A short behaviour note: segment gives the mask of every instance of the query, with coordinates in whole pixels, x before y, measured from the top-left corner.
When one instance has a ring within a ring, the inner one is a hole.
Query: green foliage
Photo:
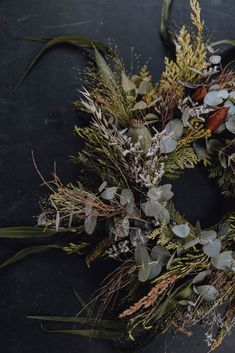
[[[177,149],[170,154],[168,156],[166,160],[165,161],[165,176],[168,178],[174,178],[178,177],[185,168],[192,168],[196,166],[199,161],[197,156],[193,148],[189,145],[182,145],[177,147]]]

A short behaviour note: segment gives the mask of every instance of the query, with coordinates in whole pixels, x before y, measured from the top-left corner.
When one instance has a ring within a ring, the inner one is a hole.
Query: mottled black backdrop
[[[80,141],[72,136],[73,126],[79,120],[70,103],[78,96],[78,91],[81,86],[79,72],[85,67],[86,61],[77,50],[69,48],[57,48],[47,54],[38,64],[24,83],[15,91],[15,87],[24,70],[40,45],[15,39],[20,36],[34,35],[55,36],[65,34],[77,34],[106,42],[110,41],[117,46],[128,70],[131,69],[132,46],[136,55],[141,54],[139,60],[141,64],[149,60],[150,70],[156,80],[163,68],[164,51],[158,33],[162,0],[0,0],[0,198],[0,226],[34,224],[34,218],[40,211],[38,204],[39,196],[46,194],[32,165],[31,150],[34,150],[39,168],[46,178],[50,178],[54,160],[57,164],[57,170],[63,182],[76,180],[78,169],[71,164],[68,157],[80,149]],[[26,314],[57,314],[72,315],[80,311],[68,286],[68,282],[84,296],[88,298],[103,276],[104,269],[98,264],[95,271],[86,269],[81,259],[76,256],[66,256],[56,251],[46,253],[29,258],[0,272],[0,353],[62,352],[75,353],[95,352],[110,353],[115,351],[107,342],[93,341],[73,336],[49,335],[40,330],[39,325],[26,319]],[[187,171],[174,185],[176,206],[193,221],[200,218],[205,226],[216,221],[231,204],[221,199],[215,185],[207,180],[207,174],[202,168],[192,171]],[[207,24],[207,34],[216,39],[235,38],[235,4],[233,0],[202,0],[202,12]],[[199,327],[191,339],[180,335],[161,337],[141,352],[177,353],[190,352],[203,353],[207,350]],[[179,25],[188,20],[189,8],[188,0],[175,0],[172,19]],[[2,241],[0,243],[0,262],[28,243]],[[234,341],[231,335],[217,352],[232,353]],[[234,59],[234,51],[230,50],[225,57],[225,62]]]

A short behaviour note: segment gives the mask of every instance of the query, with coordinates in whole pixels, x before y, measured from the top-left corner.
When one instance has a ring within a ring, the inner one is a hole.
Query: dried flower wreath
[[[171,200],[173,195],[169,181],[178,176],[186,168],[193,168],[201,161],[208,169],[209,177],[216,179],[224,197],[235,197],[235,72],[221,65],[221,58],[205,40],[203,34],[204,23],[200,17],[200,7],[197,0],[190,0],[192,12],[191,17],[196,33],[191,33],[184,25],[173,39],[176,50],[175,60],[165,59],[165,69],[158,84],[154,83],[145,65],[137,75],[128,76],[118,55],[101,43],[88,41],[79,37],[62,37],[50,40],[37,56],[27,71],[24,78],[42,53],[51,46],[63,42],[95,49],[95,65],[87,71],[87,86],[81,93],[83,98],[75,102],[75,107],[92,115],[89,127],[75,127],[75,133],[85,141],[85,148],[73,158],[81,167],[83,172],[78,183],[64,186],[55,174],[52,182],[45,182],[51,192],[49,198],[43,201],[43,211],[38,220],[38,229],[1,229],[1,235],[24,237],[30,234],[44,236],[57,232],[73,233],[73,242],[34,246],[23,250],[4,263],[3,267],[29,254],[41,251],[51,247],[60,247],[67,253],[85,254],[85,260],[88,267],[99,257],[116,259],[118,268],[111,273],[97,293],[95,299],[86,307],[87,317],[30,317],[34,319],[84,324],[92,328],[52,331],[114,340],[115,342],[126,337],[133,342],[137,339],[138,347],[148,342],[154,335],[166,332],[170,327],[189,335],[191,326],[202,321],[207,325],[206,339],[211,351],[215,349],[234,325],[235,259],[233,250],[235,233],[235,213],[231,211],[220,223],[209,229],[201,229],[199,220],[195,225],[189,223],[175,209]],[[162,38],[170,38],[166,28],[167,18],[172,1],[166,1],[163,9]],[[224,314],[218,314],[217,309],[227,303]],[[113,306],[114,318],[105,309]],[[27,39],[44,41],[43,37]],[[106,313],[109,319],[102,319]],[[106,57],[100,53],[106,51]],[[98,303],[98,312],[94,309]]]

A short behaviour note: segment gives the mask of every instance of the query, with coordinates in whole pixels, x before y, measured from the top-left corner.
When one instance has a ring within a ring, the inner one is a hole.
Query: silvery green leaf
[[[98,190],[100,191],[98,192],[102,192],[107,185],[107,183],[105,180],[100,186]]]
[[[231,154],[228,158],[228,167],[230,167],[231,166],[234,161],[235,163],[235,153]]]
[[[135,90],[136,86],[133,81],[132,82],[126,74],[125,71],[122,71],[121,77],[122,87],[124,91],[125,92],[129,92],[133,90]]]
[[[221,56],[217,55],[213,55],[209,57],[209,62],[215,65],[218,65],[221,61]]]
[[[176,253],[176,251],[174,251],[174,252],[171,256],[166,265],[166,269],[168,270],[170,268],[173,261],[175,257]]]
[[[147,280],[150,272],[150,265],[149,265],[151,261],[150,257],[146,248],[144,245],[138,245],[135,249],[135,253],[134,255],[137,267],[138,266],[139,266],[138,277],[139,281],[144,282]]]
[[[167,135],[171,135],[172,138],[177,140],[178,139],[182,136],[183,132],[183,126],[182,122],[178,119],[173,119],[166,124],[165,129],[164,129]]]
[[[186,250],[189,249],[194,246],[198,244],[199,242],[199,238],[192,238],[188,240],[187,239],[186,243],[185,243],[183,248]]]
[[[215,257],[219,255],[221,248],[221,243],[220,239],[216,239],[218,238],[211,240],[210,242],[203,246],[203,252],[209,257]]]
[[[114,197],[116,193],[118,188],[116,187],[111,187],[109,188],[108,188],[102,192],[101,197],[105,199],[106,200],[112,200]]]
[[[130,189],[123,189],[120,196],[120,203],[123,207],[124,206],[128,203],[132,202],[134,198],[133,195],[133,194]]]
[[[186,238],[190,233],[190,228],[187,222],[186,224],[182,224],[174,226],[172,228],[173,233],[177,236],[181,238]]]
[[[115,226],[111,229],[112,233],[119,237],[123,238],[128,236],[129,234],[129,221],[127,217],[125,217],[121,220],[119,220],[119,226]]]
[[[148,238],[145,235],[144,231],[140,228],[135,228],[137,229],[131,229],[130,234],[130,241],[132,245],[136,247],[137,245],[146,244],[148,242]]]
[[[211,106],[213,107],[218,105],[222,103],[223,102],[223,98],[219,95],[219,91],[209,91],[204,98],[204,104],[209,105],[207,106]]]
[[[90,214],[85,220],[84,226],[86,233],[90,235],[91,234],[94,232],[96,226],[97,220],[97,216]]]
[[[202,296],[204,300],[209,301],[214,301],[217,297],[219,293],[217,289],[212,285],[201,285],[203,286],[198,286],[196,287],[198,294]]]
[[[207,152],[205,146],[198,142],[194,142],[193,145],[194,150],[197,156],[200,160],[204,158],[206,156]]]
[[[177,142],[176,140],[171,138],[169,136],[167,137],[163,137],[160,141],[160,149],[161,153],[166,154],[173,152],[176,148],[177,146]]]
[[[234,116],[229,117],[227,121],[226,120],[225,125],[227,129],[228,130],[232,133],[235,134],[235,115],[232,115]]]
[[[156,215],[158,206],[156,202],[155,201],[150,199],[150,200],[146,201],[148,202],[142,203],[141,207],[147,217],[155,217]]]
[[[158,203],[157,213],[155,217],[156,220],[160,222],[166,221],[164,222],[169,223],[170,219],[170,215],[167,209],[157,201],[154,201]]]
[[[218,236],[219,238],[223,236],[226,236],[229,230],[229,223],[227,222],[224,223],[219,226],[218,232]]]
[[[159,262],[155,262],[150,264],[150,272],[148,278],[148,280],[151,280],[155,278],[160,274],[162,270],[162,266],[161,265]]]
[[[229,94],[229,98],[233,99],[234,101],[235,99],[235,91],[231,91]]]
[[[152,88],[151,83],[143,80],[140,84],[138,88],[138,94],[143,95],[144,95],[151,91]]]
[[[219,140],[215,139],[211,138],[213,139],[210,139],[207,143],[207,150],[209,154],[213,154],[215,153],[217,154],[218,152],[223,146],[221,142]]]
[[[190,118],[190,109],[188,106],[183,112],[182,117],[182,121],[184,126],[188,126],[188,122]]]
[[[209,91],[219,91],[220,90],[220,86],[217,84],[212,85],[209,89]]]
[[[233,269],[233,268],[235,261],[233,256],[233,252],[231,251],[226,251],[221,253],[217,256],[212,258],[211,261],[213,266],[218,269],[224,270],[229,269]]]
[[[218,158],[222,167],[225,169],[228,167],[228,160],[227,155],[222,151],[224,150],[221,150],[218,155]]]
[[[205,245],[209,243],[209,242],[217,237],[217,235],[216,231],[212,230],[207,230],[209,231],[202,231],[200,237],[200,241],[198,242],[202,245]]]
[[[225,100],[226,99],[229,97],[229,94],[227,90],[222,90],[218,91],[219,98],[220,97]]]
[[[209,270],[205,270],[203,271],[202,271],[195,276],[192,281],[193,284],[197,284],[203,282],[207,277],[211,275],[211,271]]]
[[[143,101],[139,101],[141,102],[137,102],[132,109],[133,111],[138,110],[143,110],[147,108],[148,107],[146,103]]]
[[[170,256],[171,256],[169,251],[164,247],[160,245],[157,245],[153,247],[150,253],[150,257],[154,260],[158,260],[158,263],[162,266],[166,266],[166,265],[169,260]]]
[[[91,214],[92,210],[92,207],[88,202],[85,206],[84,210],[85,214],[85,216],[89,216]]]
[[[167,201],[172,198],[173,194],[173,193],[171,190],[172,185],[170,184],[166,184],[156,188],[154,187],[149,190],[147,194],[147,195],[150,199],[159,201],[161,203]]]

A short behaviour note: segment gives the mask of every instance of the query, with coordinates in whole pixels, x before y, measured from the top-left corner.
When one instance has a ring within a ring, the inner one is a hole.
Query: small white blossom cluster
[[[116,245],[114,244],[108,249],[107,249],[105,253],[109,256],[108,257],[115,259],[119,257],[122,254],[124,254],[130,251],[129,245],[129,241],[127,240],[125,240],[120,242]]]
[[[152,138],[152,143],[144,159],[142,152],[140,148],[140,139],[137,143],[132,143],[130,138],[126,136],[126,148],[123,152],[123,156],[128,158],[128,162],[130,167],[130,174],[132,178],[138,184],[142,187],[148,188],[159,183],[164,174],[164,168],[165,166],[163,162],[159,163],[159,155],[160,143],[159,141],[160,133],[156,132]]]
[[[198,102],[193,102],[191,98],[191,97],[188,96],[179,102],[178,109],[183,113],[188,107],[188,120],[191,118],[197,118],[198,121],[205,122],[204,114],[205,115],[206,115],[215,109],[211,108],[209,108],[204,104],[199,105]]]

